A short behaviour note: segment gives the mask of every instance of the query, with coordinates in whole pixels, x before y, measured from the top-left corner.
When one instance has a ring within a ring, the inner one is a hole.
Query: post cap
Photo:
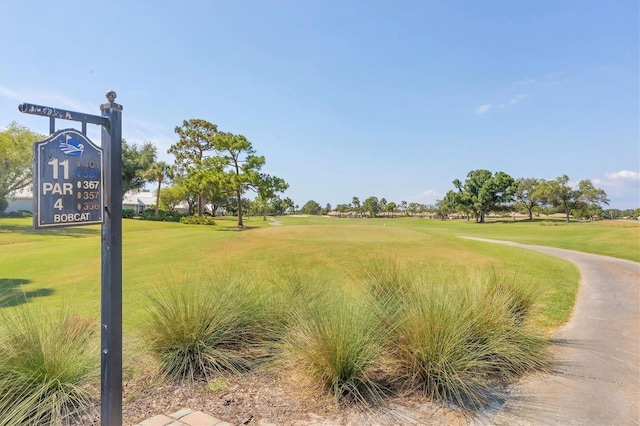
[[[116,92],[114,91],[110,91],[106,93],[106,97],[109,102],[114,102],[117,96]]]

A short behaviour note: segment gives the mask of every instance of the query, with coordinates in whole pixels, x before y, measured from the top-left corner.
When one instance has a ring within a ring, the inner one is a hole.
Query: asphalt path
[[[527,376],[518,383],[502,406],[479,423],[498,425],[595,425],[601,426],[640,425],[640,289],[640,263],[602,256],[561,249],[478,238],[469,238],[476,240],[507,245],[541,252],[568,260],[577,266],[582,276],[575,306],[570,320],[553,334],[553,361],[550,373],[538,373]]]

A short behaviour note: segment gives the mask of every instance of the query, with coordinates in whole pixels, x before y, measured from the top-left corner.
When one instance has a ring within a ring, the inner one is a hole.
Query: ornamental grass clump
[[[378,343],[378,332],[377,317],[367,305],[343,297],[333,297],[332,303],[321,305],[313,305],[299,311],[282,343],[282,357],[287,366],[295,375],[313,388],[323,393],[328,393],[338,402],[358,402],[368,406],[378,404],[384,396],[384,389],[373,377],[374,371],[378,365],[382,351],[381,347]]]
[[[302,269],[297,266],[286,265],[277,269],[270,278],[266,284],[258,286],[260,292],[264,293],[265,306],[270,319],[270,328],[273,332],[269,341],[276,344],[271,346],[271,350],[278,351],[279,347],[278,343],[282,338],[291,323],[297,321],[299,317],[300,310],[332,303],[337,288],[334,282],[325,275]]]
[[[415,275],[397,262],[399,261],[388,258],[374,259],[364,266],[360,279],[363,285],[365,293],[372,301],[374,306],[380,310],[383,326],[388,327],[393,326],[407,305],[407,300],[416,297],[415,286]]]
[[[509,277],[503,276],[493,273],[488,278],[481,282],[482,284],[478,287],[483,289],[484,296],[489,304],[496,303],[506,309],[506,313],[514,319],[517,323],[522,324],[527,320],[535,303],[536,298],[532,291],[524,286],[517,284],[515,277]]]
[[[483,356],[469,346],[469,337],[472,333],[473,325],[468,316],[468,307],[464,301],[456,297],[441,286],[433,286],[409,303],[394,335],[396,346],[390,355],[397,368],[397,377],[410,387],[415,387],[433,399],[455,403],[461,406],[476,405],[487,389],[485,382],[486,377],[479,365],[483,360]]]
[[[149,296],[148,318],[144,333],[149,342],[151,350],[159,359],[162,372],[171,380],[183,381],[208,380],[224,372],[238,373],[251,368],[265,355],[260,348],[267,332],[262,296],[239,276],[218,276],[203,280],[168,283],[158,288],[156,292]]]
[[[515,283],[494,275],[483,282],[468,287],[467,297],[471,299],[469,316],[473,324],[472,334],[469,338],[471,344],[475,345],[484,352],[491,363],[486,363],[485,367],[490,375],[506,381],[512,381],[518,376],[526,372],[546,368],[548,341],[544,336],[533,330],[529,323],[529,316],[535,300],[532,294]]]
[[[454,403],[467,409],[477,409],[487,404],[494,394],[499,393],[500,385],[516,379],[522,373],[544,367],[546,358],[546,340],[529,329],[522,311],[515,315],[513,307],[517,304],[511,291],[498,291],[495,283],[456,285],[432,284],[425,287],[424,292],[407,306],[403,317],[394,333],[396,347],[390,354],[397,371],[397,377],[412,387],[417,387],[434,399]]]
[[[74,417],[87,412],[93,405],[96,399],[82,386],[97,377],[99,373],[99,349],[94,335],[97,330],[93,321],[72,315],[67,311],[60,311],[56,313],[37,311],[30,307],[24,307],[15,311],[1,314],[2,324],[0,328],[0,425],[65,425]]]

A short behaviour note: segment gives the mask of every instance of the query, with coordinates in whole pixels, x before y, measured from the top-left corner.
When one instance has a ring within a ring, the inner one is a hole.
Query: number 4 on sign
[[[63,209],[62,198],[58,198],[56,202],[54,203],[53,207],[59,210],[61,210]]]

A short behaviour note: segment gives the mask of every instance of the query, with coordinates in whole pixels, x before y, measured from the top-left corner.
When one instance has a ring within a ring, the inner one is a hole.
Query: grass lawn
[[[258,217],[245,218],[245,224],[251,229],[237,230],[235,218],[218,218],[216,227],[133,220],[123,220],[123,283],[125,331],[135,329],[144,311],[146,296],[159,282],[193,280],[216,273],[243,270],[257,280],[273,281],[281,271],[292,269],[321,274],[337,285],[348,285],[354,281],[365,262],[375,258],[392,258],[427,275],[438,275],[443,280],[469,280],[495,272],[511,276],[539,295],[538,322],[542,327],[551,329],[566,321],[571,310],[579,279],[578,271],[567,262],[534,252],[461,239],[459,235],[478,236],[566,248],[640,261],[640,223],[619,221],[567,224],[559,221],[474,223],[462,220],[450,221],[411,218],[346,219],[310,217],[278,217],[281,226],[274,226]],[[100,317],[100,226],[33,230],[30,219],[2,218],[0,222],[0,306],[14,306],[24,303],[25,297],[35,304],[53,307],[69,307],[78,314]]]
[[[420,377],[438,399],[461,401],[484,397],[484,391],[473,384],[498,363],[506,377],[542,365],[544,342],[517,325],[522,307],[527,313],[527,322],[547,335],[568,319],[579,284],[579,273],[571,263],[533,251],[463,239],[458,236],[477,236],[568,248],[636,260],[640,258],[640,225],[630,222],[571,223],[553,222],[499,222],[483,224],[410,218],[348,219],[297,216],[265,221],[254,217],[245,219],[246,229],[235,228],[235,218],[216,218],[216,227],[133,220],[123,220],[123,282],[124,368],[127,378],[144,377],[157,366],[149,352],[165,351],[165,372],[174,364],[177,377],[193,374],[180,368],[192,356],[174,348],[176,339],[187,348],[202,348],[202,360],[217,359],[239,368],[254,361],[234,357],[262,351],[259,345],[232,352],[212,342],[227,342],[233,346],[281,338],[295,366],[320,365],[318,371],[306,371],[337,397],[349,391],[379,395],[377,385],[363,372],[378,368],[377,360],[383,354],[408,369],[405,377]],[[29,219],[0,219],[0,318],[11,319],[13,311],[27,303],[38,312],[34,319],[61,312],[61,325],[43,324],[75,339],[82,327],[97,330],[100,314],[100,226],[33,230]],[[438,379],[445,372],[431,369],[443,357],[456,364],[441,395]],[[406,328],[396,336],[385,335],[396,327],[377,327],[377,312],[389,312],[384,321],[394,321]],[[5,329],[12,342],[30,338],[32,327],[12,334],[11,327]],[[38,387],[44,392],[66,392],[45,381]],[[154,313],[156,333],[149,337],[149,317]],[[379,308],[367,303],[372,294],[381,296]],[[10,372],[21,371],[22,356],[12,356],[17,366]],[[327,382],[324,373],[327,368],[337,373]],[[292,322],[288,312],[291,307],[298,317]],[[374,275],[381,279],[366,291]],[[158,299],[160,289],[174,288]],[[385,265],[371,276],[374,265]],[[204,336],[193,341],[195,331]],[[401,351],[384,352],[404,345]],[[477,361],[489,359],[483,368]],[[410,284],[400,284],[410,275]],[[98,357],[92,350],[87,359]],[[31,353],[39,353],[39,342]],[[449,358],[450,352],[463,356]],[[229,330],[228,336],[216,333]]]
[[[123,220],[123,282],[125,331],[135,329],[144,312],[146,296],[158,283],[169,281],[194,280],[214,273],[242,270],[256,280],[274,281],[282,271],[293,269],[321,274],[337,285],[351,285],[365,263],[374,258],[393,258],[423,274],[440,277],[444,280],[472,280],[491,273],[507,274],[528,288],[533,288],[539,297],[537,322],[544,328],[551,329],[567,320],[579,281],[577,270],[567,262],[534,252],[461,239],[459,235],[478,236],[580,250],[640,261],[640,226],[632,222],[597,222],[588,224],[555,222],[501,222],[480,224],[464,221],[448,221],[408,218],[382,219],[342,219],[323,217],[280,217],[281,226],[272,226],[261,218],[251,217],[245,223],[252,229],[236,230],[234,218],[218,218],[216,227],[133,220]],[[53,307],[69,306],[79,314],[99,317],[100,297],[100,226],[51,229],[43,231],[32,230],[30,219],[0,219],[0,276],[2,288],[0,303],[9,307],[23,303],[25,296],[34,303]]]

